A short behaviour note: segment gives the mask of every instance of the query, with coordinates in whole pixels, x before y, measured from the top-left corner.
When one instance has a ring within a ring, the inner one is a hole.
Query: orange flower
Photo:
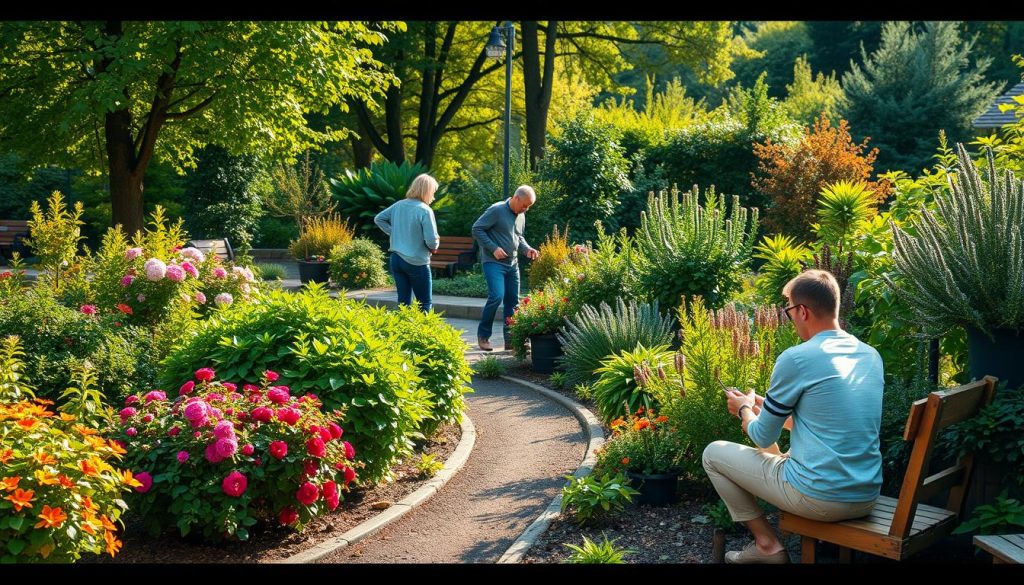
[[[93,502],[89,496],[84,496],[82,499],[82,504],[86,510],[92,510],[96,508],[96,506]]]
[[[113,557],[114,557],[123,544],[116,537],[114,533],[108,530],[104,532],[104,538],[106,546],[105,551]]]
[[[76,424],[74,427],[75,431],[84,436],[90,435],[94,435],[99,434],[98,430],[90,428],[80,424]]]
[[[143,484],[138,480],[134,478],[130,470],[125,470],[121,472],[115,471],[115,474],[121,479],[122,483],[131,487],[142,487]]]
[[[640,419],[635,422],[634,426],[634,430],[637,431],[641,430],[650,426],[651,422],[647,419]]]
[[[97,475],[110,466],[94,455],[87,460],[80,460],[79,465],[84,474],[88,476],[93,476]]]
[[[67,413],[62,412],[59,416],[61,421],[69,422],[75,420],[76,418],[75,416]]]
[[[669,420],[667,416],[663,415],[661,415],[656,418],[654,422],[659,423],[663,423],[668,421]]]
[[[20,476],[13,476],[11,477],[5,477],[0,480],[0,486],[6,491],[12,491],[16,489],[20,480]]]
[[[36,470],[34,474],[37,481],[41,485],[57,485],[60,483],[59,480],[55,474],[49,473],[42,470]]]
[[[63,513],[60,507],[52,508],[48,505],[44,505],[43,509],[39,516],[40,521],[35,524],[34,528],[59,528],[67,519],[67,515]]]
[[[32,419],[23,419],[16,422],[21,427],[26,430],[31,430],[38,424],[38,420]]]
[[[625,457],[621,460],[621,464],[623,465],[627,465],[630,463],[630,459],[629,457]]]
[[[104,528],[109,531],[116,532],[118,527],[112,522],[110,520],[105,514],[101,514],[99,518]]]
[[[13,493],[5,498],[13,503],[16,512],[20,512],[22,508],[29,507],[33,507],[31,503],[34,496],[34,491],[30,490],[15,489]]]
[[[51,465],[57,463],[58,461],[56,457],[50,454],[40,451],[33,456],[36,461],[42,465]]]
[[[68,489],[71,489],[75,487],[76,483],[64,474],[58,475],[58,480],[61,486]]]
[[[0,464],[5,464],[13,458],[13,450],[9,449],[0,454]]]
[[[36,402],[41,405],[53,405],[54,401],[47,399],[36,399]]]
[[[108,445],[109,449],[115,454],[120,454],[122,455],[128,453],[120,444],[113,440],[109,440]]]
[[[91,435],[84,437],[86,443],[94,450],[101,450],[107,448],[108,446],[107,440],[106,440],[101,437]]]

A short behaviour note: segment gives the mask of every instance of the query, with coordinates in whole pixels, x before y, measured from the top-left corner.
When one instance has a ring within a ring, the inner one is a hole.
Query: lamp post
[[[515,33],[514,24],[507,20],[503,26],[496,26],[492,28],[485,50],[488,57],[498,59],[506,55],[506,78],[504,124],[504,178],[503,189],[504,197],[509,197],[510,132],[511,108],[512,59],[514,51]]]

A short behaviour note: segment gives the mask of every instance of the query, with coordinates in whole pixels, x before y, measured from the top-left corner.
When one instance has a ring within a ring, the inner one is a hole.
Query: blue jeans
[[[508,330],[507,321],[513,314],[519,302],[520,277],[518,268],[518,264],[511,266],[494,262],[485,262],[481,265],[488,288],[488,299],[483,309],[481,321],[478,328],[478,338],[488,340],[492,333],[492,327],[495,314],[499,305],[503,305],[503,331],[505,336],[506,344],[508,343]]]
[[[432,305],[432,278],[429,265],[418,266],[409,263],[396,253],[392,252],[390,258],[390,270],[396,284],[398,304],[412,305],[412,296],[414,292],[423,312],[430,312]]]

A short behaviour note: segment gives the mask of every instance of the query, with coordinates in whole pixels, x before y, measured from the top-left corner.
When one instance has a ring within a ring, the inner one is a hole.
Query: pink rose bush
[[[149,529],[158,533],[174,525],[182,535],[199,531],[206,540],[215,541],[228,536],[246,541],[252,527],[262,521],[301,529],[312,519],[337,508],[362,465],[356,462],[354,448],[342,438],[342,412],[324,413],[321,401],[309,395],[293,397],[287,386],[273,384],[279,374],[265,371],[260,384],[235,384],[217,381],[214,369],[202,368],[172,396],[160,389],[129,396],[119,413],[120,423],[116,438],[125,444],[125,462],[141,484],[132,496],[131,508],[142,516]]]

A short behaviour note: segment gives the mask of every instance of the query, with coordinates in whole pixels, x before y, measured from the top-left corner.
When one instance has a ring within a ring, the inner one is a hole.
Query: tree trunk
[[[531,169],[536,170],[538,162],[543,157],[546,144],[546,126],[550,106],[554,67],[555,47],[557,36],[557,21],[548,21],[546,30],[544,62],[541,66],[539,46],[539,29],[537,21],[523,21],[521,25],[522,35],[527,137]]]
[[[110,182],[112,209],[112,226],[120,224],[130,238],[143,227],[143,180],[144,172],[140,173],[136,168],[130,121],[131,115],[129,110],[125,109],[107,113],[105,117],[105,133]]]
[[[372,162],[373,150],[373,144],[369,137],[367,137],[353,133],[350,137],[350,141],[353,154],[353,160],[356,168],[369,168]]]

